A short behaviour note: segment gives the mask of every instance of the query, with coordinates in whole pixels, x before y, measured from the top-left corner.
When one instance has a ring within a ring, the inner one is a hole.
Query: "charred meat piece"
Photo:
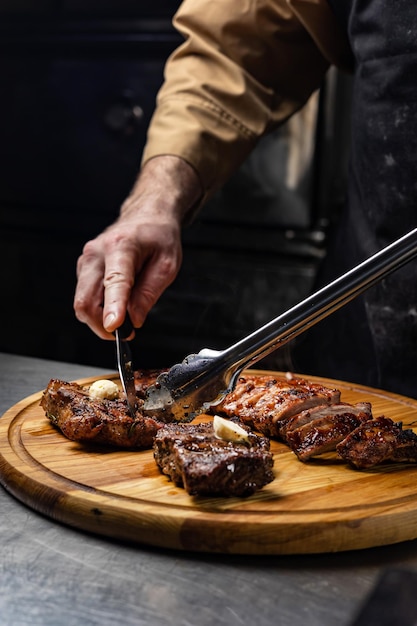
[[[60,429],[68,439],[83,443],[87,442],[102,445],[116,446],[120,448],[151,448],[154,436],[163,423],[144,416],[138,410],[134,420],[129,414],[125,400],[120,397],[113,400],[94,400],[90,398],[86,389],[76,383],[70,383],[52,378],[44,392],[40,403],[51,422]]]
[[[367,403],[360,403],[353,405],[346,403],[338,403],[333,405],[317,407],[303,412],[296,416],[287,424],[285,436],[287,444],[300,460],[304,462],[317,455],[335,450],[337,444],[362,423],[372,419],[371,405]]]
[[[410,429],[403,430],[402,424],[384,416],[380,416],[359,426],[337,445],[336,449],[340,457],[357,469],[366,469],[387,461],[417,463],[417,435]]]
[[[295,415],[319,405],[329,405],[340,401],[340,390],[328,388],[320,384],[307,381],[301,378],[293,377],[284,377],[280,378],[269,375],[260,376],[252,375],[246,375],[239,379],[234,390],[224,398],[222,402],[214,407],[216,412],[229,416],[237,416],[244,422],[268,437],[280,438],[280,425]]]
[[[273,458],[269,448],[269,440],[250,432],[247,442],[229,442],[218,438],[214,433],[212,422],[201,424],[168,424],[159,430],[154,440],[154,458],[161,472],[165,474],[176,484],[183,487],[191,495],[214,496],[249,496],[273,480]]]
[[[332,405],[320,405],[304,411],[290,418],[280,421],[279,426],[279,434],[282,440],[285,442],[287,441],[287,434],[292,430],[298,429],[307,424],[317,419],[334,414],[339,414],[344,410],[348,409],[356,413],[362,411],[368,416],[367,420],[372,418],[372,411],[371,404],[367,402],[364,402],[353,405],[339,402]]]
[[[289,418],[280,421],[279,426],[279,434],[281,439],[287,443],[288,434],[292,431],[298,430],[316,420],[319,420],[324,417],[328,417],[334,414],[337,415],[347,410],[351,410],[355,413],[362,412],[366,413],[368,419],[372,419],[372,411],[370,403],[359,403],[353,406],[353,405],[341,402],[329,405],[319,405],[310,409],[305,410],[300,413]]]

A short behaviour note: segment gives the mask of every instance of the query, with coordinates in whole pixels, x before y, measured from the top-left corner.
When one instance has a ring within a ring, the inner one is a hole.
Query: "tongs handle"
[[[350,301],[390,273],[408,262],[417,256],[417,229],[415,229],[383,249],[259,329],[223,351],[204,349],[197,354],[190,355],[158,378],[158,385],[148,388],[145,410],[160,415],[164,413],[172,415],[176,419],[190,419],[204,408],[219,401],[224,393],[232,390],[241,371],[291,340]]]
[[[305,331],[324,318],[343,306],[393,271],[405,264],[417,256],[417,228],[416,228],[372,256],[270,322],[219,354],[225,367],[233,367],[234,371],[240,371],[259,360]]]

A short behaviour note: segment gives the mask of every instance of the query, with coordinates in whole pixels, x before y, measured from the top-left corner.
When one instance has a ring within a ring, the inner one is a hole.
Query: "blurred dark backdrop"
[[[47,1],[0,0],[0,262],[0,280],[3,296],[0,317],[0,351],[114,368],[114,348],[75,320],[72,308],[76,261],[84,243],[113,221],[135,178],[167,56],[181,41],[170,24],[179,0]],[[178,279],[160,300],[134,341],[135,367],[164,367],[203,347],[222,348],[249,333],[307,295],[313,287],[318,265],[325,253],[328,230],[343,200],[348,144],[344,110],[349,106],[349,82],[331,71],[321,91],[291,123],[264,140],[243,167],[184,232],[184,265]],[[291,368],[290,349],[272,355],[265,366]]]

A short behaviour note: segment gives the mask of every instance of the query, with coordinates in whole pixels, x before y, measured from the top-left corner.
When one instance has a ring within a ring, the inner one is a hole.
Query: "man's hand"
[[[151,160],[145,165],[131,194],[123,205],[118,220],[97,237],[86,244],[77,265],[77,284],[74,302],[75,313],[79,320],[88,324],[95,333],[104,339],[113,338],[112,332],[122,324],[128,309],[134,327],[141,327],[147,314],[163,292],[177,276],[182,260],[181,235],[181,224],[185,215],[201,197],[201,187],[197,174],[187,163],[177,157],[163,156]]]

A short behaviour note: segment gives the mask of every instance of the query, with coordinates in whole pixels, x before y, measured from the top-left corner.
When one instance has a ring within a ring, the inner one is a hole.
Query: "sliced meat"
[[[338,403],[333,405],[317,407],[303,412],[291,419],[286,426],[285,438],[288,445],[301,461],[305,462],[314,456],[327,452],[335,450],[337,444],[362,423],[372,418],[371,403],[360,403],[353,405],[346,403]]]
[[[417,435],[410,429],[403,430],[402,424],[384,416],[380,416],[362,424],[350,433],[336,448],[339,456],[355,468],[362,469],[370,468],[387,461],[417,463]]]
[[[330,405],[340,401],[340,390],[328,388],[318,383],[314,383],[298,377],[284,377],[280,378],[269,375],[260,376],[252,375],[246,375],[239,379],[233,392],[227,395],[220,404],[214,407],[217,413],[221,413],[228,416],[238,416],[240,420],[266,436],[280,438],[280,425],[295,415],[319,405]]]
[[[279,426],[279,434],[283,441],[287,442],[287,434],[291,431],[299,428],[317,419],[335,414],[336,415],[348,409],[356,413],[364,413],[368,416],[368,420],[372,418],[372,410],[371,403],[367,402],[362,402],[354,405],[339,402],[332,405],[320,405],[302,412],[286,420],[281,420]]]
[[[88,391],[76,383],[70,383],[52,378],[44,392],[40,403],[49,419],[68,439],[83,443],[87,442],[102,445],[116,446],[122,448],[151,448],[155,434],[162,427],[163,423],[145,416],[138,410],[134,420],[129,414],[125,400],[120,397],[114,400],[93,400],[88,396]]]
[[[154,458],[161,472],[165,474],[176,484],[183,487],[191,495],[214,496],[248,496],[273,480],[273,458],[270,448],[269,440],[250,432],[248,442],[229,442],[218,438],[214,433],[212,422],[200,424],[169,424],[160,429],[154,439]]]

